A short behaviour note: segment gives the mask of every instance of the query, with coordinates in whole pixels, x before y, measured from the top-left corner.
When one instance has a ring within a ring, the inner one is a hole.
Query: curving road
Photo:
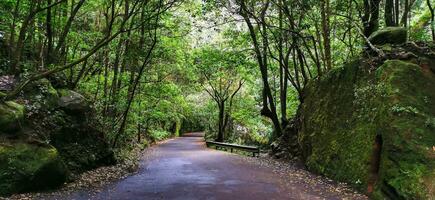
[[[276,199],[342,199],[339,194],[315,191],[303,184],[297,183],[288,184],[288,180],[284,177],[274,173],[273,169],[261,166],[251,162],[246,162],[242,156],[227,153],[206,148],[202,137],[192,137],[202,135],[199,133],[194,133],[183,137],[177,138],[153,147],[148,156],[142,159],[139,171],[135,174],[111,184],[100,190],[79,191],[71,194],[61,199],[123,199],[127,200],[158,199],[200,200],[205,199],[216,200],[220,199],[225,200],[233,199],[237,200]]]

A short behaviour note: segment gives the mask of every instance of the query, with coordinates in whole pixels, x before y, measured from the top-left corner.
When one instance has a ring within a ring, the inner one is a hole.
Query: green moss
[[[59,130],[51,134],[51,144],[56,147],[60,155],[65,162],[67,166],[73,173],[82,172],[99,166],[112,164],[115,162],[113,152],[111,151],[109,143],[105,140],[101,138],[102,133],[90,126],[77,124],[73,119],[65,116],[60,116],[65,122]]]
[[[386,27],[371,34],[369,38],[370,42],[377,45],[390,44],[401,44],[406,42],[407,40],[407,32],[406,28],[400,27]]]
[[[180,134],[181,124],[181,120],[177,118],[175,124],[175,131],[174,135],[178,137],[182,134]]]
[[[5,131],[9,131],[14,130],[19,128],[19,124],[22,120],[24,116],[24,106],[21,105],[12,101],[8,101],[4,103],[0,103],[0,130]]]
[[[30,100],[30,101],[33,105],[34,106],[38,108],[51,109],[56,107],[57,106],[57,102],[59,98],[57,91],[54,89],[49,80],[44,78],[37,81],[31,83],[31,84],[24,88],[24,95],[26,99]]]
[[[57,186],[61,184],[65,181],[67,174],[66,170],[58,155],[57,151],[54,147],[48,146],[44,147],[22,143],[18,143],[14,144],[0,144],[0,181],[0,195],[8,195],[14,193],[37,190],[38,189],[45,189]]]
[[[70,91],[72,90],[64,89],[61,89],[57,90],[57,91],[60,97],[61,96],[69,96],[70,95]]]
[[[301,110],[302,126],[300,133],[300,142],[303,148],[305,160],[308,168],[336,179],[350,183],[364,192],[369,182],[373,151],[376,136],[380,135],[383,141],[379,174],[372,197],[379,198],[386,196],[396,199],[424,199],[433,194],[434,189],[434,180],[425,177],[433,177],[435,167],[433,146],[435,142],[435,128],[431,122],[435,117],[435,75],[417,65],[397,60],[386,61],[374,74],[367,71],[362,63],[354,62],[341,69],[334,70],[319,81],[310,83],[306,89],[306,98]]]

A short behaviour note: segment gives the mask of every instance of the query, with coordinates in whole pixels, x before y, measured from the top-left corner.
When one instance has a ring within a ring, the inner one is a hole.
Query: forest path
[[[185,200],[208,199],[212,200],[217,199],[227,200],[234,199],[240,200],[247,199],[251,200],[260,199],[332,199],[355,198],[354,193],[347,193],[331,190],[327,183],[318,184],[314,186],[309,182],[288,180],[289,176],[284,176],[274,172],[274,168],[264,166],[255,162],[247,162],[246,158],[255,160],[260,158],[251,158],[206,148],[202,137],[200,133],[193,133],[166,142],[155,146],[142,158],[139,171],[135,174],[108,185],[100,190],[92,189],[74,192],[61,199],[124,199],[128,200],[141,199],[176,199]]]

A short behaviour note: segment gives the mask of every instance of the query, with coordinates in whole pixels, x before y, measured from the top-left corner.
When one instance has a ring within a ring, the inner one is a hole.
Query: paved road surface
[[[221,200],[251,200],[262,199],[266,200],[281,199],[340,199],[340,197],[330,193],[320,195],[319,192],[311,191],[302,184],[285,184],[286,179],[273,172],[268,168],[244,161],[241,156],[205,148],[203,137],[193,137],[201,134],[190,134],[191,137],[181,137],[153,147],[152,153],[142,160],[139,171],[135,174],[105,187],[98,191],[79,191],[61,199],[123,199],[127,200],[146,199],[203,200],[201,199]]]

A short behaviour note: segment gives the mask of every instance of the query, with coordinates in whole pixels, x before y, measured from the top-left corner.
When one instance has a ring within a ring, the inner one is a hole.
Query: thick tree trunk
[[[385,22],[386,26],[396,26],[395,19],[395,15],[394,13],[395,9],[394,0],[386,0],[385,3],[385,14],[384,12]]]
[[[363,20],[364,28],[364,34],[367,38],[368,37],[379,28],[379,8],[381,0],[364,0],[364,15],[362,19]]]
[[[410,9],[409,0],[405,0],[404,3],[404,12],[402,16],[401,21],[400,23],[405,27],[409,26],[408,25],[408,14]]]

